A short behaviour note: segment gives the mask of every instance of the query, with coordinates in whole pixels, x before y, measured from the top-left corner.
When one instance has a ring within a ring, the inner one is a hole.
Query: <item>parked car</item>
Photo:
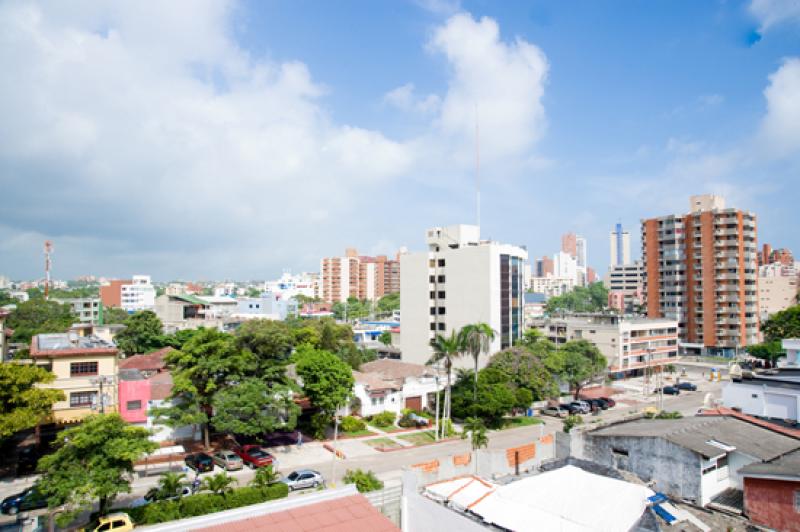
[[[43,508],[47,506],[47,499],[37,490],[36,485],[20,492],[12,495],[4,499],[0,505],[0,513],[14,515],[21,511],[26,511]]]
[[[414,422],[418,428],[421,427],[428,427],[430,424],[430,420],[427,418],[416,414],[412,412],[408,416],[410,420]]]
[[[172,496],[163,497],[159,488],[155,487],[148,490],[144,496],[136,499],[130,504],[130,507],[134,508],[146,505],[161,500],[176,500],[192,494],[192,488],[188,485],[182,485],[179,489],[177,493]]]
[[[592,410],[597,409],[603,409],[603,410],[608,408],[608,404],[601,399],[597,398],[590,399],[585,399],[585,402],[587,402]]]
[[[235,451],[238,456],[242,459],[243,463],[252,468],[264,467],[268,465],[272,465],[274,470],[278,468],[278,460],[259,445],[245,445]]]
[[[119,512],[121,513],[115,513],[99,518],[98,521],[93,523],[87,527],[78,529],[81,532],[99,532],[104,531],[121,532],[134,530],[134,525],[128,514]]]
[[[654,392],[657,393],[660,391],[664,394],[671,395],[679,395],[680,393],[680,389],[676,387],[672,386],[666,386],[662,388],[664,389],[655,389]]]
[[[590,404],[585,401],[581,400],[576,400],[578,401],[573,401],[569,404],[574,406],[579,412],[579,413],[586,414],[590,413],[592,409]]]
[[[613,399],[609,397],[601,397],[602,400],[606,401],[607,404],[609,408],[616,406],[616,401]]]
[[[186,465],[198,473],[213,471],[214,465],[212,457],[206,453],[200,452],[201,453],[191,454],[186,456],[185,461]]]
[[[550,406],[542,409],[542,414],[557,417],[564,418],[562,417],[567,417],[570,413],[568,409],[561,406]]]
[[[237,470],[241,470],[243,467],[243,461],[235,452],[228,450],[221,450],[223,451],[218,451],[213,454],[213,460],[214,464],[228,471]]]
[[[318,471],[307,469],[298,470],[291,473],[279,481],[286,484],[291,491],[307,488],[316,488],[317,486],[324,485],[324,479]]]
[[[696,391],[698,387],[694,384],[689,382],[681,382],[676,385],[676,387],[681,390],[692,391]]]

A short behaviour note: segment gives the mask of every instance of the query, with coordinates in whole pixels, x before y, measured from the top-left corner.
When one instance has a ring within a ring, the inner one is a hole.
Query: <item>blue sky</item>
[[[157,279],[271,278],[284,269],[315,270],[319,259],[355,246],[365,253],[392,253],[401,246],[420,250],[425,227],[474,221],[474,129],[476,108],[481,127],[482,236],[527,246],[532,257],[556,252],[561,232],[574,231],[589,238],[589,263],[602,273],[608,262],[608,233],[618,221],[638,235],[640,218],[685,211],[691,193],[725,194],[729,204],[758,214],[760,241],[800,251],[795,222],[800,185],[800,0],[615,2],[363,1],[203,1],[157,7],[137,2],[1,3],[0,10],[0,69],[11,74],[0,82],[0,225],[0,274],[25,279],[40,275],[42,240],[55,240],[55,276],[152,274]]]

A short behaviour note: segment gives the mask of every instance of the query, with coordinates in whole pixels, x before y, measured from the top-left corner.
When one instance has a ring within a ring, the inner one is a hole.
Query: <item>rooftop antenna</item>
[[[476,152],[475,167],[476,201],[477,226],[480,233],[481,217],[480,186],[480,160],[479,125],[478,104],[475,102],[475,148]]]
[[[50,277],[51,258],[50,255],[53,249],[52,241],[46,240],[44,244],[45,264],[45,276],[44,297],[46,301],[49,295]]]

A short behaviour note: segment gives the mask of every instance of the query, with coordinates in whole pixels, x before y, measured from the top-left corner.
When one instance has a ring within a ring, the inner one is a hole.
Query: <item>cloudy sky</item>
[[[800,0],[704,1],[499,1],[473,0],[301,1],[35,2],[0,1],[0,273],[17,279],[41,276],[43,240],[55,241],[54,274],[59,279],[85,274],[115,276],[148,273],[159,279],[264,279],[286,270],[317,270],[320,257],[341,254],[346,246],[368,253],[392,253],[400,246],[421,250],[427,226],[475,222],[475,123],[479,122],[483,237],[526,245],[533,257],[557,251],[560,233],[573,230],[588,237],[590,264],[602,272],[608,264],[608,233],[618,221],[638,234],[640,218],[686,211],[690,193],[725,194],[729,204],[758,214],[760,240],[800,251],[797,223],[800,192]]]

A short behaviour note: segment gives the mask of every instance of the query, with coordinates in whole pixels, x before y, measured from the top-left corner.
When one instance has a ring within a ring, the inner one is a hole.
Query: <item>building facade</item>
[[[759,323],[757,286],[756,219],[752,213],[726,208],[720,196],[691,196],[691,212],[684,215],[672,215],[642,220],[642,247],[644,270],[644,297],[648,316],[652,318],[668,318],[678,320],[679,336],[687,352],[732,355],[745,346],[758,342]]]
[[[57,334],[42,334],[32,337],[30,355],[37,365],[45,366],[57,376],[52,383],[41,384],[42,387],[59,389],[65,393],[65,400],[53,404],[53,415],[55,423],[69,423],[78,422],[88,415],[103,411],[107,413],[118,411],[117,389],[118,361],[118,350],[113,344],[94,337],[80,337],[75,334],[61,333]]]
[[[497,333],[490,350],[490,354],[510,346],[524,333],[523,267],[528,253],[521,247],[480,239],[478,226],[468,225],[430,228],[426,234],[427,251],[401,255],[401,348],[404,361],[421,364],[426,363],[431,354],[430,342],[437,334],[448,335],[466,325],[481,322],[489,324]],[[463,360],[456,364],[472,367],[472,363]]]
[[[331,257],[322,259],[320,269],[321,273],[320,292],[322,300],[329,303],[344,302],[350,297],[362,300],[376,300],[388,294],[400,292],[400,262],[396,259],[390,259],[385,256],[372,257],[368,256],[359,256],[356,249],[348,248],[344,257]]]
[[[622,312],[634,312],[641,306],[643,299],[644,269],[640,261],[629,264],[622,264],[612,265],[609,270],[604,279],[604,284],[609,292],[609,300],[608,304],[610,308],[614,308]]]
[[[68,299],[56,299],[59,303],[71,305],[72,311],[79,317],[79,323],[102,324],[102,302],[100,298],[72,298]]]
[[[597,314],[582,316],[571,316],[559,319],[553,318],[536,322],[536,327],[540,329],[546,338],[559,345],[571,340],[584,339],[596,346],[608,361],[608,371],[612,373],[638,373],[647,368],[652,368],[676,362],[678,354],[678,345],[677,324],[676,320],[662,319],[630,318],[605,314]]]
[[[615,230],[610,233],[610,268],[623,265],[628,265],[631,263],[630,240],[630,233],[623,230],[622,225],[618,223],[615,227]]]
[[[130,312],[136,312],[142,310],[152,310],[155,305],[155,289],[151,282],[151,277],[146,275],[134,275],[131,280],[111,280],[107,284],[100,287],[100,297],[102,304],[108,307],[117,307]]]

